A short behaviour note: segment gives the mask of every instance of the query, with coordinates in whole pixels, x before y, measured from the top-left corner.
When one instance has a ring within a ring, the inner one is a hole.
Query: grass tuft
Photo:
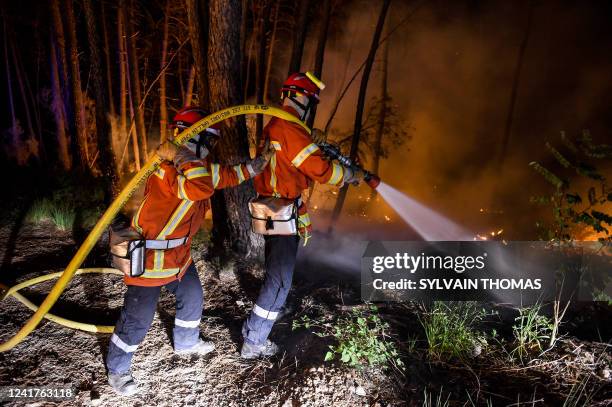
[[[476,325],[482,321],[487,314],[485,310],[477,307],[475,303],[469,302],[447,303],[435,301],[429,311],[418,317],[424,329],[427,340],[429,354],[437,359],[448,358],[464,358],[468,356],[476,356],[486,344],[486,336],[476,329]]]

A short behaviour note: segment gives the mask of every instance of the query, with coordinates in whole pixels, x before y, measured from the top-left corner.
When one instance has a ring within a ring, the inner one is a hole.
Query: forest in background
[[[212,112],[243,103],[277,103],[279,87],[289,73],[308,69],[323,78],[326,43],[343,33],[343,22],[354,5],[347,1],[327,0],[321,2],[270,0],[199,1],[195,0],[142,2],[137,0],[100,1],[53,0],[48,2],[29,2],[32,12],[24,16],[20,5],[6,3],[2,8],[4,65],[3,86],[8,102],[8,114],[3,116],[3,163],[23,169],[43,170],[54,178],[65,178],[62,174],[94,179],[105,191],[101,204],[108,204],[132,173],[139,170],[159,143],[167,138],[169,120],[183,106],[198,105]],[[410,139],[409,128],[400,117],[388,93],[387,75],[381,75],[376,97],[366,100],[369,76],[375,63],[386,72],[389,36],[409,19],[410,14],[387,32],[383,31],[391,2],[383,1],[372,34],[370,50],[358,70],[349,79],[348,62],[345,68],[346,83],[335,97],[335,105],[327,117],[325,128],[348,154],[370,161],[375,172],[390,148],[399,146]],[[213,196],[213,242],[222,252],[252,255],[259,243],[249,232],[249,216],[240,210],[255,193],[249,184]],[[261,115],[255,119],[240,117],[223,122],[223,140],[214,152],[215,159],[229,164],[249,158],[262,131],[264,119]],[[350,85],[355,87],[360,83],[354,128],[349,131],[332,128],[332,121]],[[307,37],[314,45],[314,65],[306,67],[302,64]],[[343,188],[334,212],[335,219],[341,210],[346,192]],[[376,51],[383,44],[381,61],[375,61]],[[307,124],[313,125],[315,116]]]

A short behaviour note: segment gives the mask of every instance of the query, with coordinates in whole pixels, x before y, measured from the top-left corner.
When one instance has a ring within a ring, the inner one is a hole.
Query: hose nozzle
[[[368,186],[369,186],[373,189],[376,189],[379,185],[381,181],[380,177],[379,177],[375,174],[366,171],[364,178],[364,180]]]

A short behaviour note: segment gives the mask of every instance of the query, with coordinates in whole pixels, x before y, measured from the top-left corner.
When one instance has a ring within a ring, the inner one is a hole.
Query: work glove
[[[272,157],[276,151],[267,139],[259,155],[249,163],[255,174],[260,174],[268,164]]]
[[[169,141],[166,141],[160,145],[157,149],[156,152],[159,157],[165,160],[173,162],[178,150],[178,148],[176,145]]]
[[[361,168],[354,166],[350,167],[344,167],[344,175],[343,179],[344,183],[349,183],[355,186],[360,185],[364,180],[365,176],[365,172]]]
[[[320,144],[321,143],[326,142],[327,136],[327,134],[323,131],[319,129],[314,128],[311,132],[311,137],[312,141],[316,144]]]

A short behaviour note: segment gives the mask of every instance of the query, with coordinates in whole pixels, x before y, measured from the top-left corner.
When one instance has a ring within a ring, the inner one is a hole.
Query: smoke
[[[427,2],[390,38],[389,93],[406,121],[414,128],[413,139],[409,144],[393,150],[389,158],[382,162],[380,173],[383,180],[427,206],[433,207],[471,230],[485,232],[503,227],[512,239],[534,238],[534,222],[548,215],[529,203],[529,196],[549,193],[550,187],[527,167],[531,160],[547,161],[551,158],[544,146],[546,141],[557,142],[561,130],[576,136],[582,128],[589,128],[598,141],[607,137],[612,118],[608,113],[612,95],[607,77],[612,65],[612,58],[608,52],[612,29],[606,21],[604,5],[597,6],[580,3],[537,2],[520,78],[507,158],[502,169],[497,167],[519,47],[525,31],[528,2],[434,2]],[[319,128],[324,126],[338,91],[366,57],[379,7],[377,2],[357,2],[328,43],[323,74],[327,87],[323,92],[316,123]],[[332,127],[343,130],[352,129],[359,84],[359,77],[341,105]],[[393,26],[409,13],[414,3],[394,2],[386,26]],[[377,62],[369,82],[368,100],[380,94],[380,66]],[[306,51],[304,70],[313,60],[311,46]],[[314,201],[323,208],[326,198],[322,193]],[[353,192],[348,194],[354,205],[359,193]]]

